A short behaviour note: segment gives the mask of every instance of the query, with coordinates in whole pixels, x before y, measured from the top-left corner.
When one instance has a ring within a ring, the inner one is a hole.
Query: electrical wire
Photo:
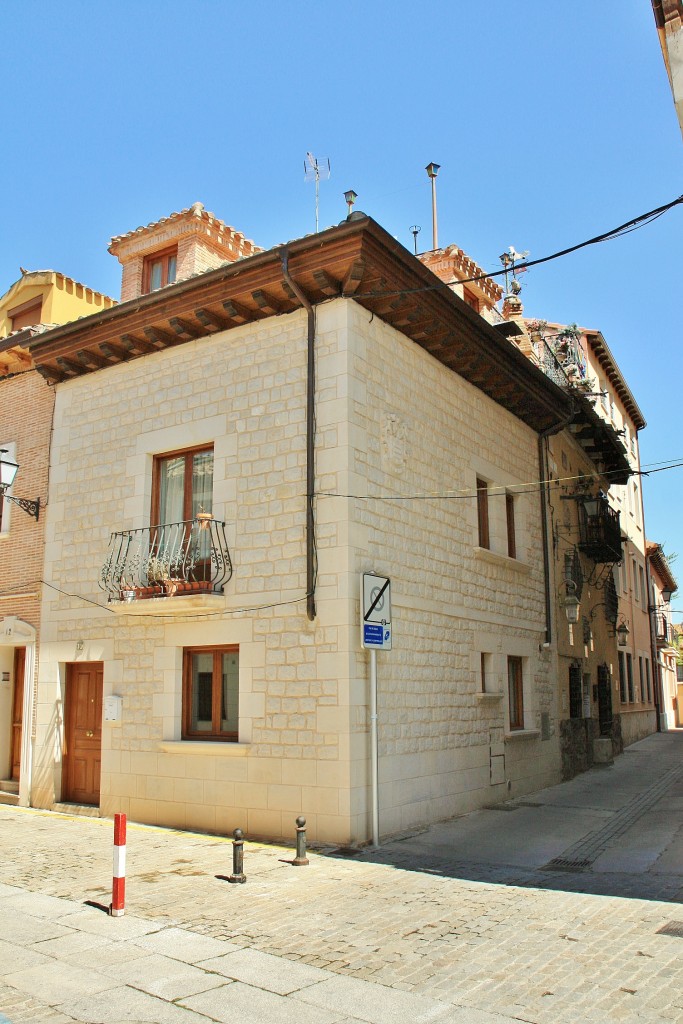
[[[396,501],[460,500],[477,499],[477,490],[468,489],[454,489],[450,491],[402,495],[376,494],[359,494],[324,491],[316,493],[317,498],[338,498],[360,500]],[[513,483],[501,484],[489,488],[487,492],[489,497],[503,496],[507,493],[517,494],[534,493],[541,484],[556,487],[564,484],[587,479],[587,474],[575,474],[541,480],[526,481],[520,484]],[[670,465],[652,464],[661,467],[648,470],[633,470],[631,475],[643,477],[683,467],[683,461],[677,461]],[[599,476],[606,477],[622,472],[620,470],[603,471]]]
[[[39,582],[53,590],[58,592],[73,599],[80,600],[95,606],[110,613],[114,614],[113,609],[99,603],[81,595],[70,593],[40,578]]]
[[[649,224],[677,205],[683,203],[683,194],[675,199],[655,209],[640,215],[608,231],[543,257],[533,260],[527,260],[514,265],[514,271],[517,272],[555,260],[589,246],[620,237]],[[373,298],[399,296],[446,289],[450,290],[450,286],[443,281],[437,284],[410,289],[383,292],[377,291],[353,293],[353,298]],[[488,273],[484,273],[468,278],[460,279],[455,283],[462,284],[474,283],[503,276],[512,272],[512,266],[508,268]],[[428,251],[420,255],[427,255]]]
[[[265,604],[248,606],[234,609],[221,609],[214,612],[209,612],[195,618],[199,619],[218,615],[225,616],[257,611],[297,604],[307,600],[308,594],[284,601],[273,602]],[[114,610],[108,606],[92,600],[81,595],[70,593],[42,579],[38,582],[68,597],[86,602],[110,613],[115,614]]]

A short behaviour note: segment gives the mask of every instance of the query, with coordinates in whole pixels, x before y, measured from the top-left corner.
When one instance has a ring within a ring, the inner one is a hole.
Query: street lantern
[[[564,602],[564,607],[566,616],[568,623],[573,625],[578,623],[579,619],[580,605],[579,599],[576,595],[576,584],[571,580],[566,580],[567,593]]]
[[[18,464],[8,458],[8,450],[4,449],[0,449],[0,491],[4,492],[12,486],[18,469]]]
[[[8,449],[0,449],[0,493],[5,501],[9,501],[19,506],[25,512],[33,517],[38,521],[40,508],[40,497],[34,500],[16,497],[6,493],[13,483],[19,467],[18,464],[8,457]]]
[[[616,631],[619,647],[626,647],[628,642],[628,638],[631,632],[623,619]]]

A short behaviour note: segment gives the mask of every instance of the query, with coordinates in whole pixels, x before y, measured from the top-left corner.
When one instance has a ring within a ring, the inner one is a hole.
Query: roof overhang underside
[[[575,394],[575,413],[569,426],[574,439],[594,463],[598,472],[606,478],[609,484],[625,484],[633,472],[627,457],[626,450],[617,431],[597,414],[586,396]]]
[[[340,297],[352,299],[421,346],[445,366],[463,377],[536,431],[557,430],[571,415],[572,399],[544,375],[515,346],[497,332],[371,218],[357,214],[342,224],[200,275],[44,333],[29,345],[38,372],[54,384],[242,325],[292,312],[303,307],[283,275],[282,256],[287,252],[289,274],[312,304]]]

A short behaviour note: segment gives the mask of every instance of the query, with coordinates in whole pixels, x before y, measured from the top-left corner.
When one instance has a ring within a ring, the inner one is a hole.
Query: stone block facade
[[[360,646],[359,574],[372,570],[393,579],[394,650],[379,654],[380,831],[393,832],[537,789],[560,779],[556,698],[549,656],[542,648],[544,606],[538,493],[527,485],[538,478],[536,435],[532,430],[398,332],[348,299],[317,305],[316,466],[317,618],[306,618],[306,316],[300,311],[223,332],[57,385],[45,571],[63,593],[45,592],[33,800],[46,808],[60,799],[65,683],[69,664],[103,662],[105,694],[122,697],[122,720],[103,723],[100,813],[126,812],[135,820],[225,833],[240,825],[250,836],[292,836],[296,815],[306,814],[310,838],[337,843],[365,842],[370,831],[368,654]],[[114,613],[97,586],[111,531],[149,526],[153,456],[211,442],[214,447],[213,512],[225,524],[235,571],[218,609],[195,615],[160,615]],[[183,649],[226,644],[239,646],[239,742],[184,741],[181,726]],[[522,659],[524,729],[509,729],[507,658]],[[477,544],[476,479],[490,482],[491,549]],[[514,495],[517,558],[506,555],[505,493]],[[482,655],[488,667],[482,688]]]

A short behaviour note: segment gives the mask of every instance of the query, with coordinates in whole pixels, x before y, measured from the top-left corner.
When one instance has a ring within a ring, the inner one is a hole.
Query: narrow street
[[[96,907],[111,900],[112,822],[0,806],[0,948],[4,954],[0,998],[0,1022],[201,1022],[212,1021],[389,1024],[405,1020],[482,1024],[581,1022],[627,1024],[683,1020],[683,732],[652,736],[629,749],[616,763],[502,808],[478,812],[381,845],[379,852],[312,851],[309,867],[292,867],[293,850],[255,842],[245,844],[246,885],[230,885],[216,877],[231,873],[230,839],[129,824],[126,916],[112,919]]]

